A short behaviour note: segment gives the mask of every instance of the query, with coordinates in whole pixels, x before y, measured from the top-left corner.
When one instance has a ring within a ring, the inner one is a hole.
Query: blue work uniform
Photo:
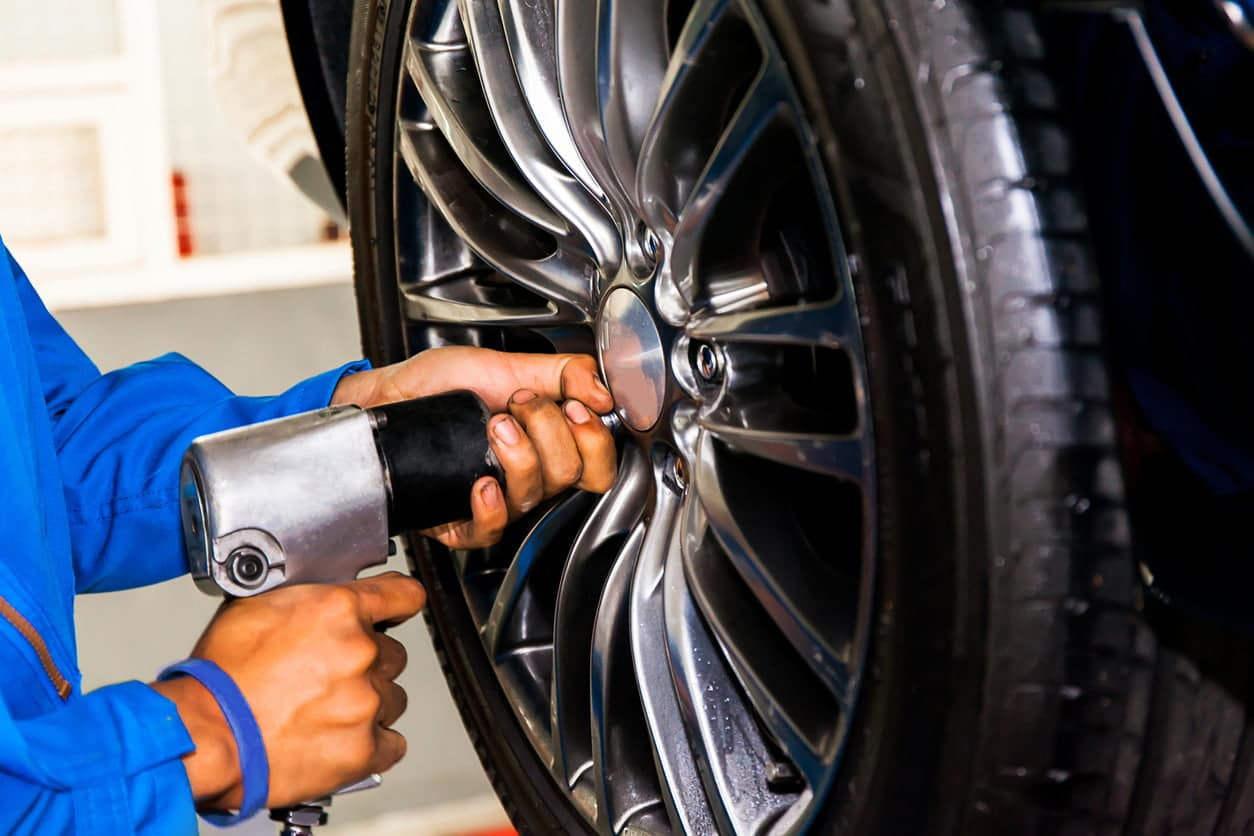
[[[11,619],[0,618],[0,833],[163,834],[195,833],[197,825],[189,786],[180,757],[194,748],[174,704],[144,684],[130,681],[83,694],[76,659],[73,604],[77,593],[133,588],[169,579],[186,571],[177,500],[178,467],[183,451],[196,435],[326,406],[341,375],[366,368],[364,360],[312,378],[273,398],[238,397],[201,368],[173,353],[102,375],[46,310],[20,268],[0,240],[0,599],[38,634],[47,650],[45,659]]]

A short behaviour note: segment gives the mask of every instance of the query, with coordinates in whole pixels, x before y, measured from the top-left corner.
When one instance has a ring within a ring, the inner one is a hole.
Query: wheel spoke
[[[459,8],[470,38],[471,47],[480,76],[487,105],[506,148],[521,172],[546,202],[577,229],[584,245],[604,272],[611,274],[616,270],[621,258],[621,241],[617,228],[597,201],[557,160],[539,132],[523,99],[506,41],[503,23],[497,5],[489,0],[459,0]]]
[[[839,715],[835,703],[822,699],[803,688],[791,689],[797,677],[783,662],[791,657],[778,653],[762,635],[759,628],[731,610],[735,596],[726,593],[729,578],[710,567],[709,560],[693,559],[686,563],[688,586],[697,605],[755,712],[789,761],[811,787],[819,784],[833,748]],[[699,555],[709,555],[712,549],[703,549]]]
[[[575,145],[562,106],[557,73],[556,12],[553,0],[499,0],[500,9],[519,84],[535,122],[553,152],[570,173],[593,195],[604,201],[603,190],[582,159]]]
[[[729,342],[809,345],[854,350],[859,346],[857,314],[852,298],[843,295],[836,301],[715,314],[692,320],[686,330],[690,337],[703,340]]]
[[[699,108],[706,100],[703,89],[692,91],[688,88],[705,86],[693,83],[694,76],[700,83],[701,70],[708,69],[701,60],[720,16],[727,11],[729,0],[697,0],[678,38],[661,83],[656,106],[642,142],[635,179],[627,182],[636,190],[636,201],[642,208],[647,222],[655,229],[672,229],[682,204],[674,189],[674,167],[685,163],[689,168],[694,164],[689,154],[681,156],[672,153],[676,144],[693,139],[693,132],[701,129],[702,123],[689,124],[695,116],[710,116]],[[704,164],[704,159],[695,164]]]
[[[854,637],[845,617],[858,600],[858,578],[833,577],[824,562],[796,535],[796,527],[787,519],[787,508],[763,504],[747,513],[740,507],[733,508],[728,493],[728,481],[732,477],[708,434],[700,441],[694,486],[710,529],[761,607],[842,706],[848,707],[851,687],[849,668],[850,647]],[[754,537],[746,528],[752,524]]]
[[[588,33],[596,31],[599,4],[585,0],[556,0],[557,70],[561,97],[573,140],[583,160],[590,165],[597,161],[607,162],[597,97],[597,85],[595,68],[598,37],[589,37]]]
[[[655,480],[657,498],[638,560],[631,592],[631,646],[637,684],[673,827],[687,836],[699,836],[715,832],[714,820],[685,729],[680,701],[670,669],[665,618],[663,577],[667,553],[680,542],[675,524],[679,508],[679,498],[659,480]]]
[[[809,786],[819,784],[824,767],[833,752],[839,712],[846,709],[848,667],[837,661],[843,686],[836,700],[823,698],[820,685],[811,681],[812,675],[800,657],[779,646],[772,630],[753,618],[760,605],[717,551],[699,532],[705,526],[700,504],[691,502],[685,525],[685,543],[697,543],[684,549],[685,576],[694,600],[758,717]]]
[[[495,129],[487,115],[469,46],[430,48],[412,41],[405,55],[405,68],[435,123],[460,161],[476,180],[503,205],[555,236],[569,235],[569,228],[565,221],[524,184],[500,143]]]
[[[858,434],[850,436],[758,430],[750,429],[701,417],[698,421],[704,429],[734,450],[774,462],[861,484],[866,478],[869,455],[865,438]]]
[[[636,163],[645,132],[666,72],[668,51],[665,30],[667,0],[601,0],[599,7],[596,74],[600,114],[608,155],[620,182],[629,189],[636,179]]]
[[[402,122],[400,135],[401,154],[415,180],[448,223],[485,262],[537,294],[590,315],[593,307],[591,294],[594,272],[591,264],[565,250],[552,248],[537,240],[533,232],[489,196],[456,164],[454,155],[436,127],[432,123]]]
[[[402,292],[414,287],[424,287],[457,281],[481,273],[486,267],[459,235],[450,227],[430,201],[421,198],[416,187],[410,191],[415,218],[414,227],[422,246],[418,252],[410,251],[398,258],[399,278]]]
[[[582,519],[592,502],[592,495],[582,492],[575,492],[559,502],[539,520],[523,540],[506,573],[481,632],[490,655],[494,657],[504,650],[503,638],[531,573],[538,561],[548,556],[572,526]]]
[[[663,576],[665,618],[670,669],[679,697],[681,712],[693,746],[701,749],[697,761],[713,812],[724,830],[737,834],[761,832],[797,800],[795,794],[771,792],[763,777],[774,762],[754,719],[741,700],[736,685],[697,610],[685,580],[680,537],[676,536],[667,554]]]
[[[587,688],[589,680],[589,653],[597,600],[613,561],[621,558],[622,542],[641,517],[648,497],[651,479],[647,463],[639,447],[632,445],[625,450],[616,483],[600,500],[572,545],[560,582],[554,629],[554,649],[552,707],[555,751],[558,771],[573,787],[574,779],[591,762],[590,720]]]
[[[572,319],[574,314],[562,315],[562,310],[556,303],[548,302],[542,307],[525,307],[467,302],[439,297],[415,288],[402,288],[402,301],[406,316],[414,320],[475,325],[530,326],[555,324]]]
[[[595,787],[598,827],[604,833],[619,834],[631,828],[631,832],[652,833],[670,831],[666,810],[659,791],[647,730],[633,680],[630,641],[630,592],[633,575],[645,530],[640,525],[629,536],[604,585],[593,628],[589,677],[593,765],[590,771]]]
[[[633,227],[636,212],[630,195],[619,179],[611,164],[601,121],[597,76],[595,69],[598,38],[588,36],[598,28],[599,4],[588,0],[556,0],[557,69],[561,101],[573,142],[581,158],[600,184],[619,221],[620,228],[626,231]]]
[[[716,208],[732,186],[733,181],[762,139],[788,109],[786,91],[777,73],[768,67],[758,75],[732,119],[720,138],[712,156],[693,184],[673,225],[672,239],[664,268],[665,280],[672,284],[685,299],[693,301],[697,287],[695,269],[707,228]],[[771,181],[765,177],[753,185],[769,190]]]

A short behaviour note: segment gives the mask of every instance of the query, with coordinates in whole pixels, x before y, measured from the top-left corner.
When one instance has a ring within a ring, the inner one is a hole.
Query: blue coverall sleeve
[[[180,756],[194,748],[172,702],[139,681],[104,687],[37,716],[15,721],[0,701],[0,833],[50,833],[188,835],[198,832],[193,800]]]
[[[341,376],[368,368],[366,361],[358,361],[301,382],[280,395],[269,397],[238,397],[207,372],[180,355],[170,354],[102,375],[46,309],[18,265],[10,257],[39,368],[65,490],[77,592],[117,590],[159,582],[186,572],[177,498],[179,464],[184,450],[195,436],[326,406]]]

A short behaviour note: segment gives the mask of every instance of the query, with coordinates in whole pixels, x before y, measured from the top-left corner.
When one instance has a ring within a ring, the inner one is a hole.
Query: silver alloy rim
[[[602,832],[794,833],[809,824],[830,792],[850,730],[869,638],[875,548],[875,473],[864,354],[848,259],[815,141],[783,58],[760,12],[743,0],[447,0],[415,4],[406,28],[395,132],[396,267],[411,340],[530,348],[539,337],[558,350],[596,350],[619,406],[620,473],[602,498],[574,492],[546,504],[495,548],[455,556],[467,603],[509,702],[535,752],[589,823]]]

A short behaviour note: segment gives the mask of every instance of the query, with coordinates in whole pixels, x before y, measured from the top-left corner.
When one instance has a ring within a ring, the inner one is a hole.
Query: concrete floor
[[[268,394],[280,391],[295,381],[360,356],[352,288],[346,285],[61,313],[58,318],[104,371],[172,350],[192,358],[241,394]],[[432,652],[425,626],[420,619],[391,632],[407,644],[411,662],[401,681],[409,695],[409,710],[397,726],[409,740],[409,756],[385,778],[382,788],[336,800],[333,821],[345,823],[386,813],[470,798],[492,792],[469,743]],[[185,578],[138,590],[80,597],[77,609],[80,660],[86,689],[127,679],[149,680],[166,663],[185,657],[217,604]],[[249,833],[273,833],[269,823],[247,828]]]

